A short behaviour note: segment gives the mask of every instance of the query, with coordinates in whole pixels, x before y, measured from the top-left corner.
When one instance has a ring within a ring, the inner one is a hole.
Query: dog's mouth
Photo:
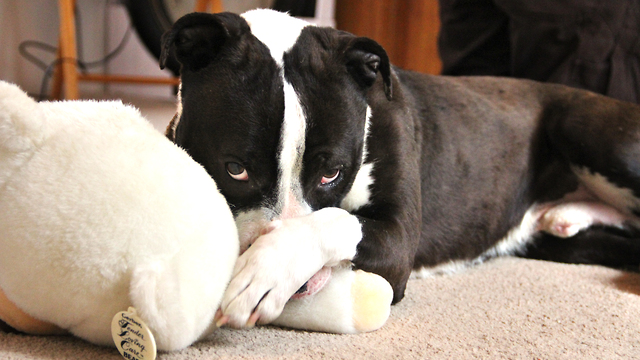
[[[331,276],[332,271],[330,267],[325,266],[310,278],[290,299],[300,299],[314,294],[321,290],[329,280]]]

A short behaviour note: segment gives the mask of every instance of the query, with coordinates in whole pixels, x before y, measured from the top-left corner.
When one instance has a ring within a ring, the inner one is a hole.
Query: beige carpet
[[[240,331],[221,329],[209,338],[180,352],[160,354],[158,358],[167,360],[198,359],[477,359],[640,359],[640,275],[595,266],[569,265],[510,258],[493,261],[458,274],[410,281],[405,299],[393,308],[390,319],[382,329],[372,333],[357,335],[336,335],[263,327]],[[115,349],[97,347],[70,337],[34,337],[0,332],[0,359],[122,359]]]

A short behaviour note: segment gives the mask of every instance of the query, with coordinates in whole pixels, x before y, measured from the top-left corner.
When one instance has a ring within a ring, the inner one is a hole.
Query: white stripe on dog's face
[[[340,207],[348,211],[354,211],[368,204],[370,200],[371,192],[370,187],[374,182],[372,174],[374,164],[372,162],[364,164],[367,156],[367,142],[369,133],[370,121],[372,115],[371,108],[367,106],[365,129],[363,144],[363,151],[362,155],[361,166],[357,174],[351,189],[341,203]]]
[[[303,110],[293,86],[285,81],[284,84],[284,96],[285,104],[284,119],[282,129],[281,146],[279,155],[278,202],[277,210],[280,214],[280,218],[289,218],[307,214],[311,212],[310,206],[304,201],[301,180],[303,162],[303,158],[305,147],[306,121]]]
[[[257,9],[245,13],[241,15],[248,23],[251,29],[252,34],[269,48],[271,55],[279,66],[283,68],[283,54],[293,47],[303,28],[312,24],[306,22],[283,13],[262,9]]]
[[[253,35],[269,48],[272,57],[281,68],[281,74],[284,85],[284,97],[285,107],[278,158],[279,169],[278,178],[276,211],[279,218],[289,218],[304,215],[311,212],[310,206],[304,201],[300,177],[302,173],[302,159],[305,149],[306,119],[301,105],[293,86],[284,79],[283,60],[284,53],[292,48],[296,42],[303,28],[311,24],[284,14],[267,10],[253,10],[242,15],[250,26]]]

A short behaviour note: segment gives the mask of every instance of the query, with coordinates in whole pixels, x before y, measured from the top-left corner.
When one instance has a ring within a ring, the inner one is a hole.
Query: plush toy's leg
[[[391,286],[385,279],[377,275],[359,270],[354,271],[347,268],[334,268],[330,279],[323,289],[312,295],[302,298],[289,300],[282,314],[271,324],[287,327],[308,330],[336,333],[358,333],[372,331],[382,327],[388,318],[393,294]]]
[[[4,292],[0,288],[0,320],[4,321],[6,324],[19,331],[30,334],[39,335],[57,335],[66,333],[64,330],[50,323],[44,322],[34,318],[21,310],[11,301],[7,298]]]

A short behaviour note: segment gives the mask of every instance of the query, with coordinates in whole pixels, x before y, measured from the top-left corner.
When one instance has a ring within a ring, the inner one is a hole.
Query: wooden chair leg
[[[196,12],[206,12],[210,11],[213,13],[218,13],[223,11],[223,7],[222,0],[198,0],[196,3],[194,10]]]
[[[51,90],[51,94],[50,98],[54,100],[62,100],[62,71],[61,64],[56,64],[53,74],[53,78]],[[59,59],[63,56],[61,56],[60,46],[57,51],[56,58]],[[59,44],[61,42],[59,39]]]
[[[59,49],[61,62],[60,66],[65,99],[79,99],[78,80],[78,74],[76,66],[77,55],[76,40],[76,33],[74,11],[75,0],[59,0],[60,32],[60,40]]]

